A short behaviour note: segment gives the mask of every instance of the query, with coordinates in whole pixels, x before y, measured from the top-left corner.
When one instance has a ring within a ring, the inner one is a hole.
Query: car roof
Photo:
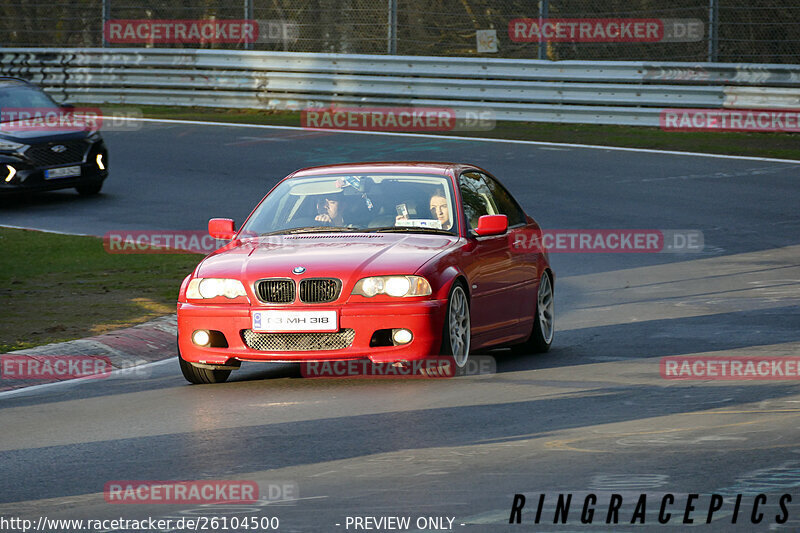
[[[418,174],[425,174],[448,175],[448,170],[456,167],[460,167],[465,165],[447,162],[417,162],[402,161],[398,162],[370,162],[338,164],[304,168],[293,173],[291,177],[322,175],[335,173],[340,174],[379,173],[392,172]]]

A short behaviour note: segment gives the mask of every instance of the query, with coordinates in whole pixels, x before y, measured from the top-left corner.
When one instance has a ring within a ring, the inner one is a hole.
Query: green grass
[[[527,123],[523,122],[500,121],[492,131],[455,132],[454,135],[540,141],[699,152],[732,155],[741,155],[800,160],[800,135],[793,133],[703,132],[667,132],[655,127],[617,126],[587,124]],[[145,117],[291,126],[300,127],[300,111],[269,111],[157,106],[142,106],[141,110]],[[103,109],[128,108],[132,106],[103,105]],[[451,133],[441,132],[445,136]]]
[[[34,231],[0,228],[0,320],[0,353],[49,343],[76,339],[134,325],[167,314],[174,313],[178,290],[182,279],[191,272],[202,257],[197,254],[110,254],[106,252],[100,238],[60,235]]]

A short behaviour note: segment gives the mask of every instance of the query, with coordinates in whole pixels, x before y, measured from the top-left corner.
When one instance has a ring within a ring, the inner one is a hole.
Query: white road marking
[[[318,128],[306,128],[298,126],[285,126],[254,124],[191,120],[142,118],[125,117],[125,119],[146,122],[201,125],[247,128],[272,129],[282,130],[350,134],[394,136],[435,139],[444,139],[468,141],[502,143],[569,148],[577,148],[660,154],[754,161],[767,161],[800,165],[800,160],[757,157],[662,150],[642,148],[621,147],[568,143],[558,143],[554,142],[458,136],[431,134],[352,130],[345,130]]]
[[[4,228],[26,230],[37,231],[54,234],[63,235],[75,236],[98,237],[94,235],[76,233],[64,232],[52,230],[27,227],[16,226],[12,225],[0,224],[0,227]]]
[[[59,381],[58,382],[29,386],[7,391],[0,392],[0,398],[33,391],[38,391],[46,388],[69,384],[75,384],[89,380],[96,381],[98,378],[90,376],[77,378]],[[112,379],[117,374],[121,374],[130,373],[133,368],[138,369],[175,362],[175,358],[172,357],[159,361],[152,362],[127,368],[119,369],[112,371],[108,374],[108,378],[101,379]]]

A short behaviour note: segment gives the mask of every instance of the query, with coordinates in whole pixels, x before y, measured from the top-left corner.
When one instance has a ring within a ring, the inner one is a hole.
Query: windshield
[[[32,109],[39,109],[43,110],[50,109],[60,109],[58,105],[44,93],[37,88],[25,85],[8,85],[4,86],[0,86],[0,122],[6,122],[13,119],[16,115],[9,110]]]
[[[306,232],[349,231],[440,233],[457,234],[457,227],[454,222],[453,193],[450,180],[442,176],[383,174],[365,175],[337,175],[320,177],[292,178],[281,183],[261,204],[239,233],[241,237],[269,234]]]

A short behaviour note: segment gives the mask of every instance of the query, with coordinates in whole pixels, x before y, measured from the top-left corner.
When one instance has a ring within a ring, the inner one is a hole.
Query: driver
[[[344,226],[344,220],[342,214],[340,195],[326,195],[317,200],[317,215],[314,219],[319,222],[324,222],[332,225],[333,226]]]

